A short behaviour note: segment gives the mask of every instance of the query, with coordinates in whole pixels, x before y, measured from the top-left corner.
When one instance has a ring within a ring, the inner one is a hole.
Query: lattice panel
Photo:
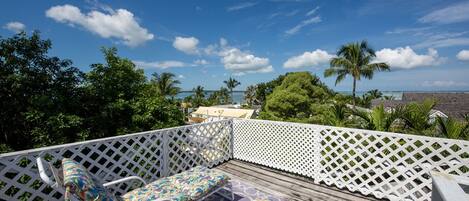
[[[317,137],[314,127],[301,124],[255,120],[234,120],[233,128],[234,138],[234,158],[267,166],[315,178],[317,169],[315,166],[319,160],[319,146]]]
[[[128,176],[137,175],[149,182],[153,181],[161,177],[185,170],[197,165],[205,165],[210,167],[231,158],[231,120],[221,121],[166,129],[95,140],[17,152],[0,155],[0,200],[62,200],[62,192],[58,192],[42,182],[38,174],[36,160],[39,156],[59,166],[60,160],[64,157],[71,158],[85,166],[90,173],[106,182]],[[123,184],[111,188],[117,194],[122,194],[140,184]],[[202,144],[210,145],[218,149],[203,151],[192,151],[190,155],[188,150],[203,149]]]
[[[430,170],[465,176],[469,176],[469,141],[455,140],[381,132],[353,129],[319,126],[320,130],[322,150],[320,155],[322,156],[320,173],[316,179],[323,181],[329,185],[333,184],[341,188],[346,188],[352,191],[358,191],[364,194],[372,194],[379,198],[387,198],[393,200],[431,200],[431,178],[429,174]]]
[[[469,141],[455,140],[382,132],[315,125],[255,120],[235,120],[233,125],[234,141],[234,158],[264,165],[294,173],[305,175],[313,178],[315,182],[322,182],[352,191],[360,192],[366,195],[373,195],[379,198],[387,198],[393,200],[430,200],[431,192],[431,179],[429,174],[430,170],[465,176],[469,176]]]

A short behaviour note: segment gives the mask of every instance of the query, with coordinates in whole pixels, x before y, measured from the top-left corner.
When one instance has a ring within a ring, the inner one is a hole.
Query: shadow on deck
[[[371,200],[379,200],[373,197],[367,196],[328,186],[314,184],[311,179],[272,169],[268,167],[258,165],[238,160],[231,160],[220,165],[215,168],[226,173],[236,180],[238,180],[250,185],[261,191],[290,200],[301,200],[316,201],[320,200],[329,201],[339,201],[348,200],[352,201]]]

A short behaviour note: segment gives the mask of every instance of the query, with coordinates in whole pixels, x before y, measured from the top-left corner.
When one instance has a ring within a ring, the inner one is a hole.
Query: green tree
[[[233,89],[240,85],[241,83],[233,78],[231,76],[229,79],[224,81],[224,82],[229,90],[231,95],[230,96],[230,103],[233,103]]]
[[[365,93],[368,96],[373,98],[374,99],[381,98],[383,97],[383,93],[377,89],[372,89],[374,90],[370,90]]]
[[[177,126],[184,125],[184,114],[173,100],[168,99],[161,96],[143,96],[135,100],[132,104],[133,113],[132,118],[132,122],[129,126],[132,132],[138,132],[142,131],[159,129],[164,128]]]
[[[406,112],[403,115],[403,119],[404,119],[407,131],[408,132],[421,135],[433,135],[434,127],[435,125],[431,118],[431,112],[436,104],[437,103],[433,100],[428,99],[421,103],[413,102],[406,105],[405,107]]]
[[[331,59],[330,64],[330,68],[326,69],[324,73],[324,77],[329,77],[333,75],[337,75],[335,83],[336,85],[346,78],[347,75],[351,75],[353,80],[352,95],[353,106],[355,106],[356,90],[356,82],[360,80],[362,76],[368,79],[372,79],[375,71],[382,71],[386,70],[389,71],[390,67],[385,63],[372,63],[373,59],[376,57],[375,52],[368,44],[366,41],[361,41],[363,42],[351,43],[344,45],[339,49],[337,53],[337,57]]]
[[[160,74],[156,73],[153,73],[152,76],[151,83],[155,88],[157,93],[162,96],[166,97],[167,96],[173,97],[177,95],[180,91],[181,90],[177,85],[181,82],[175,79],[176,76],[171,73],[165,72]]]
[[[459,121],[455,119],[451,118],[447,118],[437,117],[436,121],[438,126],[438,131],[441,136],[446,138],[455,139],[460,139],[469,140],[469,123],[463,121]]]
[[[199,85],[200,86],[198,86],[192,90],[194,94],[192,100],[191,100],[193,108],[194,107],[198,107],[204,105],[205,99],[205,94],[204,87],[203,87]]]
[[[251,85],[247,87],[245,92],[244,94],[244,98],[246,102],[246,104],[250,106],[255,105],[257,105],[261,102],[257,99],[257,93],[256,95],[258,85]]]
[[[83,120],[79,113],[82,105],[79,101],[81,98],[82,92],[78,86],[82,84],[83,78],[83,73],[73,66],[71,61],[49,56],[48,52],[52,46],[51,41],[41,39],[40,34],[36,31],[29,36],[23,32],[8,38],[0,38],[0,143],[2,151],[19,150],[48,145],[57,144],[75,141],[82,134],[80,128]]]
[[[361,106],[369,108],[371,105],[371,101],[375,99],[382,98],[383,96],[382,92],[376,89],[368,91],[364,94],[363,94],[361,99],[360,100],[360,104]]]
[[[90,130],[90,138],[96,138],[105,137],[128,133],[132,120],[133,109],[132,104],[136,97],[141,95],[145,86],[146,78],[142,69],[137,69],[135,65],[129,59],[118,57],[116,48],[103,48],[102,51],[104,55],[106,64],[92,64],[90,72],[86,76],[86,82],[85,86],[87,91],[88,96],[82,101],[87,107],[85,115],[87,116],[86,123]]]
[[[285,75],[281,75],[279,76],[275,79],[265,83],[260,83],[256,85],[255,99],[259,101],[263,108],[265,107],[265,103],[268,95],[270,95],[277,86],[281,85],[282,82],[286,75],[287,75],[290,73],[286,73]]]
[[[323,124],[332,126],[345,127],[353,125],[354,123],[353,119],[351,117],[351,110],[343,103],[337,103],[328,106],[324,109],[323,107],[322,114],[318,115],[320,124]]]
[[[219,89],[221,90],[215,91],[209,96],[208,101],[210,104],[211,105],[216,105],[225,104],[229,103],[230,96],[228,88],[222,87]]]
[[[353,115],[359,118],[360,123],[360,127],[366,129],[370,130],[385,131],[394,131],[395,127],[399,120],[405,112],[405,108],[401,106],[397,107],[390,111],[385,110],[383,105],[379,105],[370,111],[364,111],[357,109],[353,110]]]
[[[267,97],[265,108],[260,114],[260,118],[267,119],[287,121],[306,122],[310,121],[310,118],[312,114],[312,103],[324,103],[330,95],[322,86],[318,84],[318,80],[316,76],[312,76],[309,72],[297,72],[295,73],[289,73],[283,80],[282,84],[274,89],[273,93]]]

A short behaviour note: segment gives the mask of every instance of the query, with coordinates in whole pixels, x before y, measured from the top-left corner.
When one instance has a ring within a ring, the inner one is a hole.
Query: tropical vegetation
[[[369,45],[366,41],[360,41],[362,42],[350,43],[342,46],[337,52],[337,57],[331,59],[330,64],[330,68],[325,70],[324,75],[325,77],[329,77],[333,75],[337,75],[335,83],[336,85],[345,79],[347,75],[352,76],[353,83],[352,88],[352,103],[354,107],[356,103],[356,82],[360,81],[361,77],[368,79],[372,79],[375,71],[389,71],[390,69],[389,65],[385,63],[373,62],[373,60],[376,56],[375,52]]]
[[[219,90],[207,93],[203,86],[195,86],[192,91],[193,95],[180,100],[175,98],[181,89],[175,75],[169,72],[155,73],[148,80],[142,69],[137,68],[131,60],[119,56],[116,48],[102,48],[104,63],[90,64],[90,72],[83,72],[73,65],[72,61],[48,55],[52,45],[51,41],[42,39],[37,31],[29,35],[23,32],[8,38],[0,38],[0,152],[5,152],[112,136],[141,131],[183,125],[187,108],[194,107],[227,104],[233,103],[233,90],[241,84],[231,76]],[[344,127],[351,127],[382,131],[388,131],[469,140],[469,115],[463,121],[450,118],[432,117],[436,101],[428,100],[421,103],[411,103],[388,109],[382,105],[371,108],[372,99],[393,99],[377,90],[371,90],[358,98],[355,93],[356,83],[362,78],[372,79],[375,71],[386,71],[391,69],[387,64],[372,62],[376,54],[366,41],[344,45],[338,50],[337,57],[331,59],[330,66],[323,74],[327,77],[336,75],[336,85],[350,75],[353,80],[352,95],[337,93],[322,82],[317,75],[307,72],[290,72],[279,76],[271,81],[248,86],[245,93],[246,107],[261,109],[258,118],[273,120],[320,124]]]
[[[98,63],[90,65],[91,71],[84,73],[74,66],[70,60],[49,56],[49,51],[52,47],[51,41],[42,39],[37,31],[29,36],[24,32],[8,38],[0,38],[0,152],[12,151],[112,136],[153,129],[183,125],[184,119],[177,102],[170,97],[176,93],[178,84],[170,74],[154,75],[151,81],[147,80],[142,69],[138,69],[129,59],[119,57],[116,48],[102,48],[105,63]]]

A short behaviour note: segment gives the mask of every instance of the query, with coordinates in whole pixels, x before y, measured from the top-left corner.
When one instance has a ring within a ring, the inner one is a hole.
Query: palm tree
[[[259,104],[259,100],[257,100],[257,89],[258,89],[257,85],[251,85],[246,88],[246,90],[244,96],[246,103],[250,106]]]
[[[224,82],[229,90],[230,90],[231,98],[231,103],[233,103],[233,89],[237,87],[237,86],[241,84],[241,83],[234,79],[235,78],[230,77],[229,79],[224,81]]]
[[[370,90],[366,92],[366,95],[372,97],[372,99],[374,99],[381,98],[383,95],[384,94],[377,89],[372,89],[374,90]]]
[[[433,100],[428,99],[420,103],[414,102],[410,103],[405,106],[406,111],[403,115],[403,119],[405,122],[407,128],[409,128],[411,133],[418,134],[430,135],[432,130],[434,127],[434,123],[431,118],[431,112],[435,106],[436,102]]]
[[[383,131],[391,131],[397,123],[399,118],[405,113],[405,109],[402,105],[394,108],[390,111],[385,110],[382,104],[369,111],[353,110],[353,114],[358,117],[361,122],[361,127],[365,129]]]
[[[193,89],[194,95],[193,102],[192,100],[194,107],[198,107],[203,104],[205,96],[204,87],[203,87],[199,85],[198,87],[197,85],[197,87]]]
[[[158,93],[163,96],[169,96],[173,97],[179,93],[181,89],[175,85],[181,84],[180,83],[180,81],[176,80],[174,74],[166,72],[162,73],[161,74],[161,75],[157,73],[153,73],[152,76],[151,83],[155,86]]]
[[[350,117],[350,113],[351,113],[350,109],[346,106],[346,104],[341,103],[337,103],[332,105],[326,109],[324,114],[322,116],[321,114],[322,123],[333,126],[342,127],[346,127],[352,124],[353,124],[353,120]]]
[[[459,121],[452,118],[447,118],[437,117],[436,121],[439,129],[438,130],[443,137],[454,139],[469,139],[469,124],[463,121]]]
[[[353,78],[353,87],[352,89],[353,105],[355,108],[355,100],[356,82],[360,80],[362,76],[368,79],[372,79],[375,71],[382,71],[386,70],[389,71],[390,67],[385,63],[371,63],[374,58],[376,57],[375,52],[368,44],[365,40],[361,42],[351,43],[344,45],[338,50],[336,58],[332,58],[330,62],[330,68],[326,69],[324,73],[324,77],[329,77],[333,75],[337,75],[335,83],[336,85],[346,78],[347,75],[351,75]]]

